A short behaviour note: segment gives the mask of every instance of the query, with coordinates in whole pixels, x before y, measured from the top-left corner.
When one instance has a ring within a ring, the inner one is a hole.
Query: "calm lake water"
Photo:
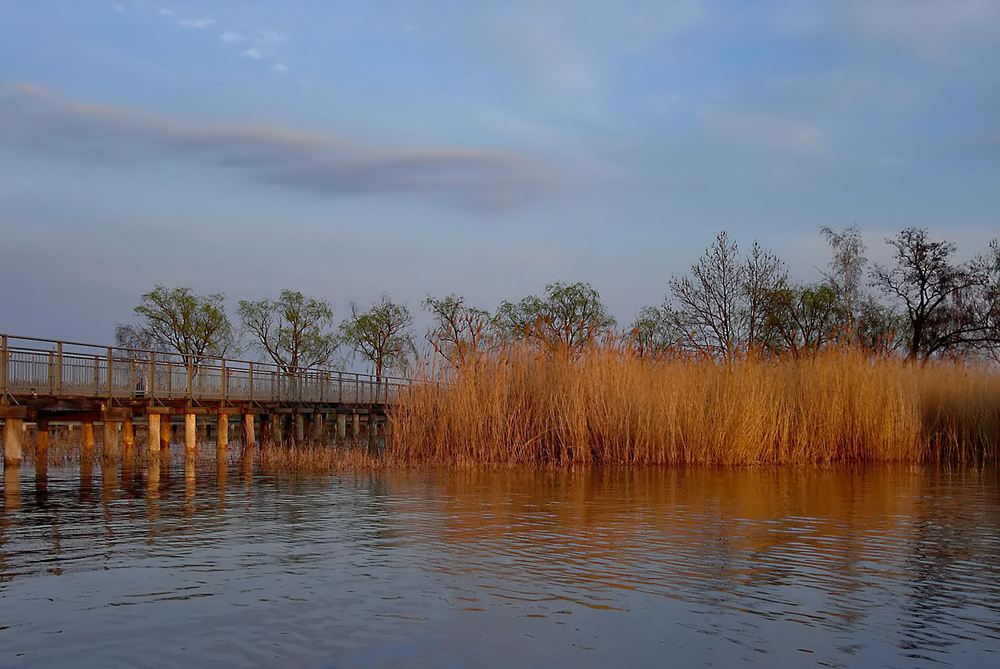
[[[0,523],[0,667],[262,666],[313,667],[483,667],[736,666],[1000,666],[1000,483],[997,470],[888,467],[480,473],[435,471],[312,477],[177,462],[155,468],[50,468],[42,479],[30,467],[5,475]]]

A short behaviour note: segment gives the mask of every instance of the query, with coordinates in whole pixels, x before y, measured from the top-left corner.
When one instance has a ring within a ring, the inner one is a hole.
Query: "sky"
[[[130,0],[0,0],[0,333],[110,344],[116,324],[134,322],[133,306],[157,284],[225,295],[234,312],[238,300],[274,299],[284,287],[330,303],[338,320],[386,294],[409,306],[426,329],[421,300],[456,293],[484,310],[537,293],[554,281],[591,283],[622,325],[643,306],[662,303],[671,277],[685,274],[723,228],[746,250],[755,241],[782,257],[793,280],[815,281],[830,255],[818,230],[858,225],[875,261],[890,258],[884,239],[911,225],[958,244],[960,259],[969,258],[1000,234],[1000,6],[996,0],[624,0],[615,3],[584,0],[299,0],[295,2]]]

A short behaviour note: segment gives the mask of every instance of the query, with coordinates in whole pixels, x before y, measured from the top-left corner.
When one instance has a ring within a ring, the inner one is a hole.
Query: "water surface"
[[[947,469],[922,467],[604,470],[577,472],[397,472],[375,475],[291,476],[207,463],[176,462],[156,467],[91,466],[6,472],[0,516],[0,667],[266,666],[323,667],[697,666],[743,664],[805,666],[994,666],[1000,663],[1000,486],[997,469]]]

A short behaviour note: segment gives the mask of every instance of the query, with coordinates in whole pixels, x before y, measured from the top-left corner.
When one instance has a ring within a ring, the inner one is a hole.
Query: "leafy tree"
[[[665,303],[662,307],[648,306],[642,307],[628,329],[627,337],[632,349],[639,357],[654,358],[676,350],[683,333],[677,328],[677,317],[669,305]]]
[[[678,328],[683,334],[683,343],[694,351],[730,362],[739,356],[761,350],[767,342],[768,330],[765,326],[768,318],[769,300],[773,291],[784,284],[785,274],[781,260],[755,243],[749,258],[743,259],[736,244],[723,230],[697,263],[691,267],[691,276],[671,278],[670,285]]]
[[[493,319],[487,311],[465,305],[465,297],[452,294],[443,299],[438,299],[428,296],[422,304],[434,317],[436,323],[426,336],[436,352],[441,355],[454,366],[460,366],[487,346],[493,335]]]
[[[392,302],[386,293],[371,306],[370,310],[363,312],[359,311],[356,304],[351,303],[351,316],[340,324],[340,331],[343,339],[355,352],[370,361],[374,366],[375,375],[381,377],[386,369],[405,369],[409,363],[410,357],[416,350],[413,342],[412,331],[413,318],[406,306]]]
[[[291,372],[297,369],[306,369],[328,364],[340,343],[336,333],[327,331],[333,322],[333,311],[327,302],[305,297],[299,292],[283,289],[278,300],[240,301],[237,311],[244,331],[250,335],[254,347],[264,352],[284,371]]]
[[[221,294],[202,296],[196,295],[188,287],[170,288],[158,285],[149,293],[144,294],[134,311],[142,320],[142,324],[134,331],[165,348],[175,351],[182,356],[187,364],[197,366],[202,358],[209,356],[222,356],[235,347],[232,327],[224,307],[225,296]]]
[[[499,327],[514,337],[534,340],[553,350],[578,351],[595,341],[597,337],[614,327],[615,321],[601,301],[599,293],[587,283],[566,284],[561,281],[546,285],[544,298],[532,295],[523,298],[519,303],[503,302],[498,309],[496,320]]]
[[[769,306],[766,326],[773,335],[772,351],[779,353],[787,352],[796,357],[812,354],[826,347],[835,336],[840,323],[840,312],[837,292],[829,285],[822,283],[810,285],[783,285],[769,293]]]
[[[895,265],[889,268],[876,263],[872,272],[872,283],[882,292],[903,305],[907,339],[908,358],[926,360],[936,354],[957,352],[966,347],[975,347],[987,344],[989,339],[988,324],[984,317],[982,300],[975,299],[987,289],[989,278],[988,268],[981,262],[956,263],[951,259],[957,248],[953,242],[929,240],[927,230],[912,227],[885,241],[895,249]]]

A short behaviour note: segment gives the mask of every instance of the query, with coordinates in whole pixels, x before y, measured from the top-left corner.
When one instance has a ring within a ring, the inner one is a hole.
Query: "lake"
[[[179,666],[398,667],[789,666],[1000,666],[1000,474],[997,469],[907,466],[472,472],[425,470],[315,476],[259,471],[234,463],[175,461],[148,468],[92,465],[6,470],[0,516],[0,667],[170,667]]]

